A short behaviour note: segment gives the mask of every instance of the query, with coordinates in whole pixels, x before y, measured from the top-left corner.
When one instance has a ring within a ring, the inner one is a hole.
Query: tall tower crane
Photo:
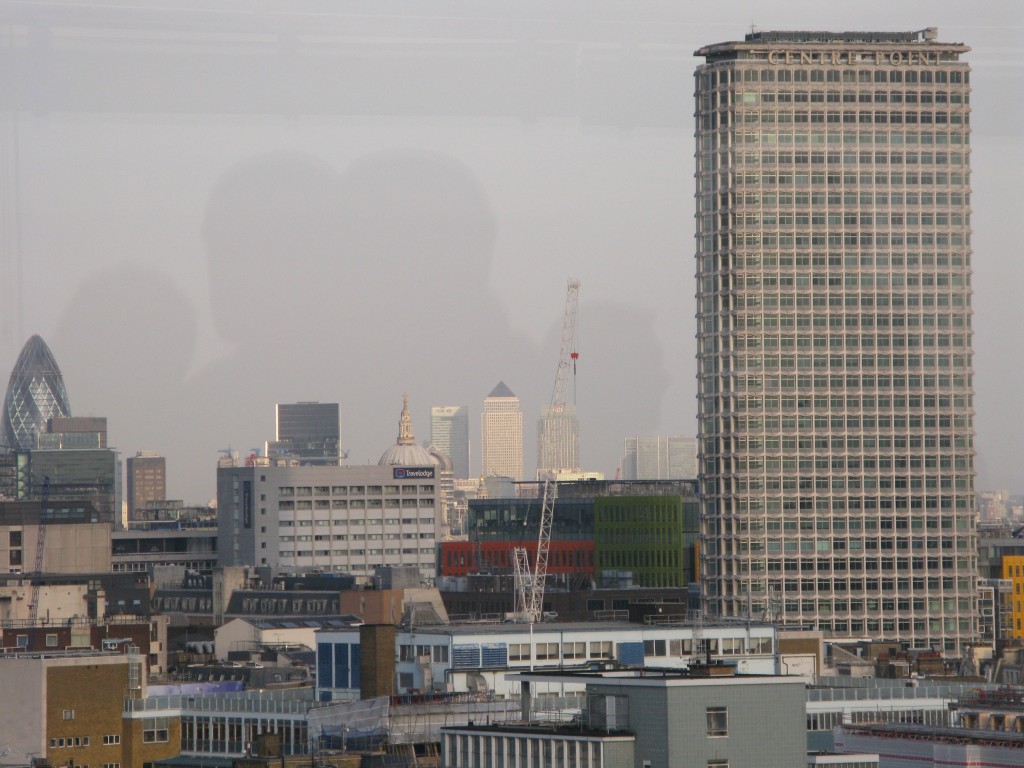
[[[580,282],[570,279],[567,284],[559,357],[550,404],[540,418],[538,433],[538,461],[537,476],[538,480],[561,471],[579,471],[579,431],[575,413],[576,395],[576,365],[579,355],[576,347],[577,339],[577,316]],[[568,378],[571,370],[572,376],[571,403],[567,401]]]
[[[564,311],[560,350],[558,366],[549,410],[560,411],[566,409],[564,390],[566,376],[571,365],[573,377],[572,405],[575,406],[576,395],[575,386],[576,362],[580,358],[576,349],[577,335],[577,314],[579,298],[580,281],[569,279],[567,283],[567,290]]]
[[[40,507],[35,564],[32,576],[31,595],[29,606],[29,614],[30,626],[35,626],[38,616],[41,583],[42,581],[46,534],[49,515],[48,503],[50,478],[45,475],[40,497]]]
[[[525,548],[514,548],[513,561],[515,569],[516,609],[522,619],[532,624],[540,621],[543,615],[543,602],[548,565],[554,506],[557,496],[557,483],[551,473],[545,473],[543,494],[536,552],[532,572],[529,568],[528,554]],[[562,414],[570,410],[566,405],[564,396],[565,380],[571,365],[573,376],[573,412],[575,403],[575,368],[579,355],[576,348],[578,298],[580,282],[570,279],[567,286],[567,294],[564,313],[559,361],[550,406],[546,415]],[[573,432],[572,439],[574,443],[571,459],[573,464],[578,464],[578,445],[577,434]],[[542,417],[540,441],[543,450],[545,436],[542,428],[551,422]],[[537,468],[539,477],[542,469],[563,469],[579,467],[541,467]]]

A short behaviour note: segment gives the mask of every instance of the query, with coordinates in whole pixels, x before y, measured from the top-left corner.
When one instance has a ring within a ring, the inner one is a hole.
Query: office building
[[[579,453],[580,449],[579,422],[573,405],[562,404],[546,410],[538,421],[538,458],[536,478],[540,480],[566,473],[575,473],[580,471]]]
[[[389,645],[378,657],[385,666],[380,676],[398,686],[394,693],[445,691],[493,692],[499,699],[518,693],[518,687],[509,680],[509,673],[543,669],[560,670],[619,665],[682,669],[709,656],[716,665],[731,662],[752,673],[769,675],[778,674],[776,627],[766,624],[725,622],[698,626],[675,623],[659,625],[620,621],[586,622],[545,622],[535,625],[490,621],[397,627],[384,641]],[[318,699],[327,691],[334,701],[359,695],[360,652],[367,653],[361,627],[323,628],[316,632]],[[559,680],[544,693],[569,696],[584,689],[584,684],[564,685]],[[803,704],[803,680],[799,685]]]
[[[147,509],[153,502],[166,500],[166,459],[154,452],[142,451],[127,459],[127,473],[126,490],[129,520],[141,519],[143,510]]]
[[[28,450],[36,448],[38,436],[46,431],[47,419],[70,415],[70,408],[62,374],[52,353],[40,336],[33,335],[22,349],[11,373],[3,405],[1,442],[13,450]]]
[[[101,513],[90,504],[51,501],[47,503],[47,520],[41,572],[51,574],[103,573],[111,570],[111,517],[109,513]],[[35,569],[41,528],[40,523],[41,502],[36,501],[0,501],[0,569],[14,573],[32,573]]]
[[[441,537],[441,511],[434,466],[272,466],[268,465],[235,466],[223,459],[217,471],[218,527],[217,553],[221,565],[265,565],[297,570],[321,569],[349,573],[368,581],[379,565],[415,565],[425,580],[434,576],[436,543]]]
[[[44,486],[48,479],[48,496],[51,501],[75,501],[90,502],[100,513],[111,516],[116,527],[122,527],[122,468],[117,452],[111,449],[98,449],[35,450],[30,452],[29,467],[31,475],[30,498],[41,498]]]
[[[469,413],[467,406],[433,406],[431,410],[431,443],[439,451],[451,458],[453,477],[459,479],[466,479],[470,477]]]
[[[521,685],[521,711],[514,720],[446,726],[442,728],[442,764],[454,768],[475,768],[486,765],[526,768],[539,765],[578,768],[587,766],[667,768],[688,767],[743,768],[757,766],[802,766],[808,764],[804,734],[804,687],[800,678],[768,675],[737,674],[732,666],[694,666],[686,670],[649,669],[576,671],[535,670],[509,676]],[[560,685],[563,690],[586,686],[569,715],[567,701],[550,701],[544,693]],[[765,702],[771,702],[772,717],[765,717]]]
[[[523,480],[523,460],[522,415],[519,398],[502,382],[499,383],[484,400],[481,422],[481,473],[483,477],[503,477],[518,481]]]
[[[340,424],[339,407],[337,403],[301,402],[292,404],[276,404],[276,441],[267,442],[266,455],[277,458],[292,458],[305,465],[338,465],[342,457],[340,446]]]
[[[45,431],[38,436],[36,447],[40,449],[72,449],[107,448],[107,417],[80,417],[64,416],[62,417],[53,417],[47,420]]]
[[[696,458],[696,441],[693,437],[674,436],[635,436],[626,438],[624,456],[622,463],[622,476],[624,480],[650,480],[695,479],[697,475]]]
[[[971,309],[969,68],[964,44],[940,43],[931,29],[912,33],[758,32],[696,51],[706,61],[696,69],[698,378],[700,476],[704,499],[706,604],[714,614],[756,613],[814,626],[830,635],[884,637],[954,653],[977,634]]]

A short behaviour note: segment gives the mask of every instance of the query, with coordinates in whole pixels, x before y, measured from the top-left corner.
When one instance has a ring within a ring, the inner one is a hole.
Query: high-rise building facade
[[[622,479],[627,480],[650,480],[693,479],[697,478],[696,457],[696,442],[693,437],[675,436],[635,436],[626,438],[622,466]]]
[[[481,422],[481,474],[485,477],[504,477],[519,481],[523,479],[522,413],[519,400],[503,381],[499,383],[484,400]]]
[[[538,423],[537,479],[542,479],[566,472],[580,472],[579,452],[580,448],[579,423],[574,406],[562,404],[545,410]]]
[[[55,417],[70,416],[70,408],[62,374],[51,351],[40,336],[33,335],[22,349],[11,373],[3,405],[2,426],[0,441],[12,450],[31,450],[36,448],[38,436],[45,432],[48,419]]]
[[[129,520],[143,519],[141,514],[152,502],[166,499],[166,458],[154,452],[144,450],[127,459],[126,494]]]
[[[445,454],[451,459],[454,478],[466,479],[470,476],[469,413],[467,406],[433,406],[431,410],[431,443],[436,449]]]
[[[697,269],[699,392],[699,467],[704,504],[706,606],[723,616],[752,612],[815,626],[834,636],[876,636],[954,651],[976,635],[975,530],[971,305],[969,70],[965,45],[940,43],[932,29],[913,33],[763,32],[698,50],[706,62],[696,69]]]
[[[335,403],[301,402],[289,404],[276,404],[276,440],[267,443],[266,450],[268,456],[294,458],[304,465],[338,465],[342,457],[340,450],[340,426],[339,405]]]

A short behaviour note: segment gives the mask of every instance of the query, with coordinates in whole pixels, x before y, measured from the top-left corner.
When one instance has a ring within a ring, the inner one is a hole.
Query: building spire
[[[408,394],[403,392],[403,406],[399,426],[398,445],[411,445],[415,444],[415,439],[413,433],[411,417],[408,406]]]

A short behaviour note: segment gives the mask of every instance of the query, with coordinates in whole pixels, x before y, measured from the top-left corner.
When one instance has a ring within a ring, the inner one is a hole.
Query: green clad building
[[[594,499],[595,552],[598,577],[603,586],[632,585],[644,587],[683,587],[699,579],[698,544],[700,532],[699,503],[694,482],[666,481],[630,484],[644,487],[632,488],[629,496],[602,496]]]

